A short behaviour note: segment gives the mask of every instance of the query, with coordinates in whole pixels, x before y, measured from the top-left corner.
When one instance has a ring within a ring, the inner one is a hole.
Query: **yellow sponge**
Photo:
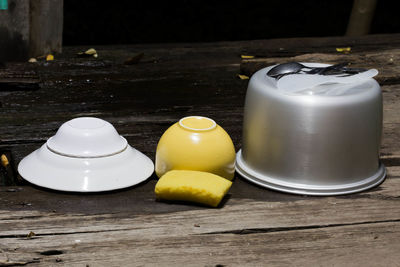
[[[156,184],[155,191],[157,198],[168,200],[178,200],[195,202],[205,204],[213,207],[217,206],[228,191],[232,184],[232,182],[217,175],[206,172],[182,170],[172,170],[163,175]]]

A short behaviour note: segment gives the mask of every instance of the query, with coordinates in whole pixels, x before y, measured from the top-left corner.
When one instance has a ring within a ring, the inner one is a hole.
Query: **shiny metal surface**
[[[372,79],[357,83],[344,86],[331,84],[303,91],[298,94],[286,94],[276,89],[273,79],[266,75],[270,67],[261,70],[254,74],[249,83],[245,104],[244,116],[242,149],[237,156],[237,171],[244,177],[265,187],[292,193],[319,195],[331,195],[352,193],[369,188],[382,182],[385,176],[385,167],[379,163],[379,151],[382,127],[382,98],[379,84]],[[324,66],[319,63],[312,66]]]
[[[341,63],[333,65],[329,65],[321,67],[311,66],[306,66],[298,62],[289,62],[287,63],[279,64],[269,69],[267,75],[276,79],[279,79],[284,76],[288,74],[293,74],[303,72],[303,73],[312,74],[330,75],[347,74],[351,75],[366,71],[368,69],[352,68],[347,67],[348,63]],[[310,70],[304,70],[308,68]]]
[[[267,73],[267,75],[274,78],[278,78],[279,76],[291,73],[297,73],[302,69],[307,67],[297,62],[288,62],[290,63],[285,63],[277,65],[270,69]]]

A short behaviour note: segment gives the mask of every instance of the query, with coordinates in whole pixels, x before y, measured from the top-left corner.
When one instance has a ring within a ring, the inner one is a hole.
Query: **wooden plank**
[[[141,266],[146,265],[169,266],[173,265],[184,266],[253,266],[352,266],[397,266],[400,259],[399,250],[400,224],[395,222],[367,225],[333,226],[328,228],[304,229],[275,231],[263,233],[243,234],[181,234],[173,237],[157,236],[145,236],[133,231],[121,231],[86,233],[79,233],[67,235],[51,235],[35,237],[31,239],[18,238],[3,238],[4,246],[8,246],[3,251],[10,261],[39,261],[44,265],[54,264],[58,261],[69,266],[101,265],[114,266]],[[42,254],[51,254],[47,256]]]
[[[10,127],[3,127],[2,142],[18,151],[19,159],[37,147],[56,131],[60,124],[72,116],[93,115],[102,116],[114,123],[120,132],[128,137],[131,143],[149,153],[154,153],[157,140],[149,137],[156,135],[160,136],[167,127],[182,116],[193,111],[217,116],[219,122],[231,133],[236,145],[240,147],[240,130],[243,100],[247,82],[234,78],[240,59],[235,52],[242,48],[229,44],[212,45],[184,47],[179,46],[175,49],[157,48],[150,55],[155,55],[161,62],[144,61],[145,65],[140,65],[134,68],[121,67],[121,65],[108,63],[102,66],[101,61],[75,60],[68,57],[74,54],[73,49],[66,51],[66,58],[53,63],[40,65],[42,75],[47,79],[43,89],[38,92],[23,94],[18,92],[6,95],[2,122]],[[387,155],[392,152],[396,137],[396,85],[382,88],[389,94],[385,98],[390,106],[389,120],[391,135],[390,142],[384,142]],[[106,58],[122,57],[129,49],[121,48],[120,51],[108,48],[101,55]],[[190,97],[197,98],[188,105],[181,104],[188,99],[188,88],[193,88],[196,93]],[[123,94],[123,98],[111,99],[109,93]],[[162,93],[163,97],[145,99],[153,93]],[[110,81],[103,82],[104,73],[108,73]],[[82,100],[89,98],[93,100],[81,106]],[[139,126],[144,135],[133,132]],[[158,73],[165,75],[162,79],[153,77]],[[53,101],[54,98],[63,99],[62,103]],[[145,48],[135,45],[132,50]],[[37,118],[32,119],[30,114],[36,114]],[[242,45],[251,46],[251,42]],[[165,96],[173,98],[173,102]],[[93,80],[87,82],[88,77]]]
[[[45,136],[46,128],[51,131],[55,130],[57,126],[55,122],[59,120],[58,124],[72,117],[87,114],[105,116],[114,122],[123,121],[133,123],[140,120],[154,123],[158,120],[165,125],[190,112],[215,114],[224,121],[231,120],[217,111],[223,109],[229,111],[240,123],[247,82],[236,79],[237,67],[222,66],[207,70],[207,74],[184,74],[180,77],[169,77],[165,79],[146,81],[138,81],[133,77],[128,78],[130,73],[122,74],[109,74],[110,81],[101,80],[97,75],[91,75],[91,82],[86,82],[87,76],[76,76],[67,80],[47,80],[40,91],[29,94],[18,93],[5,95],[3,107],[4,111],[1,119],[10,129],[4,128],[3,140],[31,140],[36,139],[35,129],[41,132],[44,139],[50,136]],[[384,86],[385,110],[390,110],[385,115],[389,116],[385,122],[396,122],[398,117],[395,107],[398,91],[396,86]],[[25,129],[17,136],[12,129],[17,114],[19,122],[26,120],[31,130]],[[41,115],[34,121],[41,125],[30,125],[31,120],[29,116],[33,112]],[[187,87],[196,90],[193,96],[187,96]],[[193,87],[193,85],[202,76],[208,79]],[[115,93],[124,95],[123,99],[111,99]],[[30,98],[41,99],[36,104],[32,104]],[[151,92],[161,97],[155,98],[148,98]],[[113,110],[118,110],[119,119],[113,115]],[[81,105],[83,100],[89,98],[93,99]],[[62,98],[63,102],[54,101],[53,98]],[[222,99],[230,101],[222,104]],[[47,113],[48,109],[52,109],[52,113]],[[30,112],[27,112],[26,107],[30,107]],[[142,102],[146,99],[147,106]],[[122,79],[125,85],[121,86]],[[122,89],[109,89],[122,87]],[[119,81],[113,78],[117,76]],[[132,114],[128,118],[127,114]]]
[[[219,209],[212,209],[186,204],[156,202],[153,190],[157,180],[155,176],[135,187],[104,194],[84,194],[62,193],[32,186],[0,187],[0,262],[51,265],[62,263],[66,265],[178,265],[213,266],[220,264],[231,266],[290,265],[347,265],[396,265],[399,261],[400,183],[399,136],[400,128],[398,108],[399,88],[395,68],[382,64],[382,72],[392,80],[382,87],[384,96],[384,137],[382,145],[382,160],[388,167],[388,179],[379,187],[357,194],[333,197],[311,197],[283,194],[255,186],[237,176],[228,196]],[[354,51],[376,51],[381,46],[394,51],[394,46],[400,44],[399,34],[384,39],[368,37],[357,39],[338,38],[259,41],[193,45],[183,44],[123,46],[99,48],[99,60],[75,58],[75,53],[85,48],[65,48],[65,53],[52,62],[40,62],[33,66],[44,82],[40,90],[24,92],[1,92],[0,131],[1,147],[10,149],[16,162],[40,145],[57,130],[61,123],[74,116],[93,115],[109,120],[130,143],[153,158],[158,138],[176,119],[194,113],[214,117],[233,138],[236,149],[240,148],[242,111],[247,82],[234,77],[239,72],[240,54],[247,51],[278,55],[282,61],[292,55],[321,51],[325,53],[339,44],[352,43]],[[146,53],[140,64],[128,66],[122,64],[127,57],[140,52]],[[25,238],[32,230],[36,235],[31,238]],[[288,45],[280,52],[279,46]],[[33,67],[26,64],[18,67]]]
[[[108,214],[129,213],[130,215],[159,214],[191,210],[203,210],[203,207],[188,204],[184,205],[177,203],[166,204],[162,202],[155,201],[154,189],[157,179],[154,174],[148,181],[132,188],[101,194],[70,194],[29,186],[10,187],[1,189],[0,194],[0,206],[5,216],[10,216],[14,214],[20,215],[27,211],[27,216],[33,211],[46,212],[54,215],[61,214],[83,214],[87,215],[100,214]],[[259,187],[246,181],[237,175],[231,189],[222,206],[229,205],[234,201],[250,198],[255,201],[270,203],[280,202],[284,203],[305,200],[318,202],[320,198],[309,198],[296,195],[284,194]],[[392,166],[387,168],[389,180],[373,190],[359,194],[342,197],[349,199],[349,206],[352,201],[361,198],[370,198],[395,199],[398,194],[400,185],[396,181],[400,176],[400,166]],[[383,208],[382,214],[390,211]],[[372,203],[365,202],[364,205],[372,205]]]
[[[256,71],[262,68],[275,64],[295,61],[298,62],[323,62],[328,63],[349,62],[356,66],[361,66],[367,68],[377,68],[380,72],[376,79],[382,84],[389,84],[398,83],[399,76],[398,75],[400,70],[395,63],[400,61],[400,49],[391,49],[387,50],[383,49],[378,49],[381,51],[367,52],[359,52],[346,54],[340,53],[333,53],[329,54],[325,53],[311,53],[299,55],[298,56],[282,58],[283,57],[246,59],[241,62],[241,73],[247,75],[251,75]]]
[[[75,52],[83,49],[76,48],[66,51],[65,56],[52,63],[42,62],[35,66],[35,72],[39,73],[45,81],[40,90],[33,92],[15,92],[5,94],[2,98],[2,110],[0,121],[4,126],[0,130],[1,145],[11,149],[17,163],[26,155],[38,147],[49,137],[54,134],[61,123],[77,116],[99,116],[112,122],[121,134],[125,136],[131,144],[153,158],[158,139],[167,128],[181,117],[195,113],[212,117],[226,129],[232,138],[237,150],[241,147],[241,130],[243,107],[247,82],[236,78],[240,61],[239,55],[235,54],[241,47],[232,47],[227,44],[220,44],[215,47],[178,47],[168,51],[164,48],[149,50],[143,61],[136,66],[127,67],[122,64],[124,58],[137,48],[120,48],[99,50],[102,60],[79,59],[75,58]],[[400,144],[396,141],[399,137],[399,115],[397,107],[399,96],[396,74],[397,68],[392,64],[384,64],[375,60],[385,58],[377,53],[369,53],[368,55],[352,54],[348,55],[361,65],[376,61],[381,68],[381,77],[386,77],[385,83],[395,83],[382,86],[384,98],[384,131],[381,154],[390,157],[387,161],[384,157],[384,164],[392,164],[394,157],[400,157]],[[296,57],[303,60],[322,56],[337,59],[338,55],[320,54],[307,54]],[[382,55],[399,60],[399,49],[382,51]],[[32,64],[8,65],[16,71],[27,66],[32,68]],[[270,60],[287,60],[286,56]],[[107,80],[103,79],[107,72]]]
[[[348,25],[346,32],[346,36],[356,36],[365,35],[369,33],[371,24],[374,16],[377,0],[354,0],[353,6]]]
[[[52,53],[62,53],[63,14],[63,0],[30,0],[30,31],[29,50],[31,58]]]
[[[331,37],[321,37],[317,38],[313,37],[305,38],[292,38],[282,39],[260,40],[242,42],[242,49],[240,50],[240,54],[251,55],[262,58],[269,57],[293,57],[299,55],[313,53],[337,53],[335,48],[344,47],[351,47],[353,52],[376,52],[378,48],[381,50],[398,49],[399,35],[390,35],[368,35],[357,37],[345,37],[341,36]]]
[[[30,31],[29,33],[30,20],[29,15],[30,1],[24,0],[11,0],[8,4],[8,10],[0,10],[0,52],[0,62],[3,62],[11,60],[24,60],[28,57],[29,49],[29,41]]]
[[[332,224],[357,224],[400,220],[400,194],[398,190],[400,183],[398,167],[388,167],[389,178],[380,186],[372,190],[352,195],[332,197],[309,197],[284,194],[268,190],[248,184],[237,177],[230,192],[230,197],[221,208],[217,209],[206,208],[184,204],[168,204],[155,201],[155,197],[153,192],[155,181],[150,181],[148,185],[140,186],[133,190],[128,190],[111,194],[62,194],[58,192],[38,190],[34,192],[29,187],[19,189],[14,192],[5,190],[0,192],[0,201],[2,208],[0,212],[0,236],[23,235],[30,231],[43,235],[52,234],[60,234],[68,232],[103,231],[114,225],[115,229],[128,229],[142,225],[136,230],[141,231],[145,228],[152,229],[156,235],[165,235],[181,233],[192,233],[192,223],[202,225],[201,232],[232,232],[251,229],[290,228],[309,226],[315,226],[326,227]],[[169,224],[174,220],[181,221],[183,225],[178,229],[169,229],[176,227]],[[113,202],[111,208],[105,202]],[[172,212],[175,207],[177,212]]]
[[[0,53],[0,62],[9,61],[25,61],[30,57],[40,56],[55,52],[60,53],[62,49],[63,9],[63,0],[9,0],[8,10],[0,10],[0,51],[7,51],[7,53]]]
[[[40,80],[36,73],[32,71],[21,70],[19,71],[13,71],[8,69],[4,70],[0,70],[0,91],[4,91],[25,90],[35,90],[39,89]]]
[[[134,215],[130,212],[87,215],[83,214],[64,214],[25,209],[27,210],[0,213],[0,249],[6,253],[9,260],[22,262],[39,260],[43,264],[54,263],[57,258],[69,265],[90,264],[110,264],[120,265],[129,262],[135,265],[160,263],[186,265],[227,264],[242,264],[247,263],[256,265],[262,262],[279,265],[295,262],[304,266],[316,264],[319,259],[314,256],[322,252],[328,264],[336,263],[340,265],[351,260],[356,264],[365,263],[389,265],[398,262],[398,251],[400,244],[397,240],[400,236],[400,219],[399,190],[392,190],[399,187],[400,179],[388,179],[379,189],[346,197],[311,198],[304,197],[298,200],[285,202],[273,201],[269,202],[250,199],[232,199],[221,209],[211,209],[205,208],[169,213]],[[46,256],[39,254],[56,250],[62,253]],[[32,230],[36,235],[31,238],[25,237]]]

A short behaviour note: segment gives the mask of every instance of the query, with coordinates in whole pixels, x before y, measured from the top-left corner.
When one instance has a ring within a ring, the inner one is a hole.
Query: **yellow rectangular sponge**
[[[172,170],[163,175],[156,184],[155,188],[155,192],[158,199],[173,200],[187,201],[205,204],[216,208],[222,199],[228,191],[232,184],[232,182],[224,178],[214,174],[206,172],[183,170]]]

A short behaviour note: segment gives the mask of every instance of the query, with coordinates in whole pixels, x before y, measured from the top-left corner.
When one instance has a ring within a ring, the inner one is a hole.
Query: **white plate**
[[[48,139],[46,144],[23,159],[18,166],[18,170],[22,177],[28,181],[39,186],[57,190],[79,192],[94,192],[114,190],[136,185],[150,177],[154,170],[154,164],[149,158],[137,150],[128,145],[126,139],[121,136],[110,123],[101,119],[89,117],[83,117],[71,120],[63,124],[54,136]]]
[[[83,192],[96,192],[114,190],[132,186],[142,182],[152,175],[154,168],[153,162],[146,156],[137,150],[129,146],[122,152],[111,156],[95,158],[80,158],[63,156],[50,151],[44,143],[41,148],[35,151],[23,159],[18,166],[18,171],[24,179],[36,185],[52,189],[64,191]]]

